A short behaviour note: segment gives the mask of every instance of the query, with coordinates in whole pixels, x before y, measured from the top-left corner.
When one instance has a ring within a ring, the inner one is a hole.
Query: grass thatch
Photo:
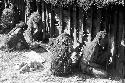
[[[45,2],[50,3],[55,5],[56,4],[65,4],[63,5],[68,4],[74,4],[72,3],[77,4],[79,4],[81,6],[85,5],[89,5],[93,4],[102,5],[102,6],[106,4],[113,3],[124,4],[124,0],[44,0]]]

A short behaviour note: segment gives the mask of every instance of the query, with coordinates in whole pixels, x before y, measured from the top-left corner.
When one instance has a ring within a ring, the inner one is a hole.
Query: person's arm
[[[23,34],[26,41],[29,45],[31,45],[33,41],[32,35],[31,32],[31,27],[28,27],[27,30],[25,30],[24,34]]]

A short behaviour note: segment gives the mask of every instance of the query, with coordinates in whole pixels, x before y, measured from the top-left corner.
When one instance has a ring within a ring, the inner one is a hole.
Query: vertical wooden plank
[[[64,23],[64,17],[65,19],[64,14],[64,8],[62,6],[61,10],[62,12],[61,13],[62,17],[61,21],[62,19],[62,33],[63,33],[65,28]]]
[[[74,32],[73,27],[73,5],[70,5],[70,34],[73,39],[73,30]]]
[[[109,12],[110,16],[110,25],[109,29],[110,27],[111,39],[111,48],[112,50],[114,46],[114,51],[112,51],[112,62],[111,66],[112,66],[113,73],[115,76],[115,67],[116,61],[115,63],[116,53],[116,26],[118,25],[115,24],[116,20],[116,14],[114,9],[112,5],[109,6],[110,8]],[[110,10],[111,10],[111,11],[110,12]],[[113,44],[114,44],[114,45],[113,46]]]
[[[59,34],[63,33],[62,32],[62,16],[63,12],[62,14],[63,10],[62,6],[59,6],[59,12],[60,24],[60,29]]]
[[[21,10],[22,8],[22,13],[21,16],[22,14],[21,18],[23,19],[20,20],[25,21],[25,4],[24,0],[21,0],[21,6],[22,4]]]
[[[106,57],[106,63],[105,67],[106,71],[108,71],[109,65],[109,60],[111,55],[110,51],[111,45],[111,39],[109,30],[108,26],[109,28],[109,20],[110,20],[108,12],[108,8],[106,7],[105,7],[101,9],[101,21],[102,21],[100,26],[100,30],[106,30],[106,36],[104,40],[104,44],[105,43],[107,43],[105,47],[103,47],[107,50],[104,52],[107,54]],[[105,41],[106,38],[106,42]],[[106,53],[106,52],[107,52],[108,53]],[[105,56],[105,55],[104,54],[104,56]]]
[[[79,8],[76,4],[76,37],[78,38],[76,38],[78,42],[79,38],[79,27],[80,29],[79,17],[80,16],[79,13]]]
[[[94,6],[93,7],[93,12],[92,16],[93,14],[92,19],[92,37],[93,39],[97,36],[95,35],[100,31],[101,19],[101,9]],[[94,62],[104,67],[105,69],[105,64],[107,64],[103,62],[105,62],[105,56],[107,55],[104,55],[104,51],[103,51],[102,47],[103,46],[97,45],[94,53],[93,62]],[[102,43],[104,41],[103,38],[102,41],[99,42]],[[103,56],[103,60],[102,58]]]
[[[92,17],[91,22],[92,22],[91,33],[91,41],[93,41],[93,40],[96,36],[96,30],[97,24],[96,26],[97,22],[97,7],[94,5],[92,5],[91,8],[91,13]],[[93,60],[91,61],[98,64],[97,60],[98,58],[98,54],[97,56],[98,52],[98,47],[96,47],[96,48],[91,60]]]
[[[51,31],[51,4],[48,4],[48,36],[49,38],[51,34],[50,29]]]
[[[116,9],[115,12],[114,26],[115,27],[114,30],[115,30],[114,33],[115,47],[115,51],[116,49],[115,54],[115,55],[113,59],[114,63],[114,69],[116,69],[117,59],[118,61],[117,57],[118,59],[118,51],[119,47],[118,49],[119,45],[118,47],[119,40],[118,36],[119,32],[119,18],[118,20],[119,13],[118,6],[113,7]]]
[[[45,13],[46,17],[46,25],[45,36],[48,32],[48,26],[49,28],[48,21],[48,4],[46,4],[46,13],[45,11],[46,15]]]
[[[95,5],[90,6],[92,7],[92,27],[91,32],[92,36],[91,34],[92,37],[92,41],[96,35],[96,20],[97,10]]]
[[[117,11],[118,13],[117,14],[117,18],[118,22],[117,20],[118,24],[117,22],[118,26],[118,30],[116,31],[118,31],[117,36],[117,41],[118,45],[117,50],[117,60],[116,67],[116,71],[118,71],[118,75],[121,77],[123,77],[125,75],[125,71],[124,58],[125,58],[124,53],[124,48],[121,44],[122,38],[124,35],[123,36],[124,32],[124,24],[123,26],[124,22],[123,18],[124,19],[123,14],[122,10],[123,11],[121,6],[119,4]]]
[[[26,23],[31,12],[30,11],[30,4],[27,0],[26,2],[26,6],[25,17],[25,21]]]
[[[55,26],[54,22],[55,18],[54,8],[55,10],[54,6],[51,5],[51,31],[50,29],[51,34],[51,38],[55,37],[54,36],[55,27],[54,24]]]
[[[83,19],[84,13],[83,15],[83,10],[84,9],[80,8],[79,13],[79,42],[82,43],[83,41]]]
[[[74,44],[76,45],[77,40],[77,36],[76,23],[76,5],[74,5],[73,8],[73,26],[74,32],[73,32]]]
[[[43,30],[42,28],[43,32],[42,30],[43,34],[43,36],[42,36],[44,41],[45,37],[45,33],[46,29],[46,5],[44,1],[42,1],[42,21],[44,25]]]
[[[82,26],[83,30],[83,36],[84,34],[82,43],[86,43],[84,42],[87,41],[87,36],[88,38],[87,33],[87,29],[90,29],[88,28],[87,27],[87,11],[83,10],[83,17],[82,15],[83,19],[83,28]]]
[[[42,0],[36,0],[37,11],[38,11],[41,16],[42,13]]]
[[[111,11],[110,10],[111,16],[111,23],[110,21],[111,25],[111,30],[110,28],[111,36],[111,42],[112,40],[111,44],[112,46],[114,41],[114,51],[112,55],[112,62],[111,67],[112,65],[112,69],[113,73],[112,71],[113,75],[117,75],[116,67],[118,54],[118,43],[117,36],[119,32],[118,33],[119,30],[117,29],[119,28],[118,25],[119,27],[118,19],[117,15],[118,16],[117,6],[110,5]],[[111,48],[112,50],[112,47]]]
[[[89,8],[87,11],[87,16],[86,23],[87,33],[90,34],[90,39],[88,40],[87,38],[87,41],[91,41],[91,36],[92,32],[91,34],[92,28],[92,8]],[[88,34],[87,37],[88,39]]]
[[[70,34],[71,32],[71,28],[70,30],[71,26],[71,22],[70,19],[71,21],[70,16],[70,12],[71,14],[70,10],[70,6],[68,6],[68,28],[70,32],[69,34],[72,35]]]

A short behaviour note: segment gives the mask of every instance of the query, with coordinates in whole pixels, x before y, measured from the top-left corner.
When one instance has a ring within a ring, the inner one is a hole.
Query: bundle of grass
[[[34,51],[29,51],[31,52],[26,52],[23,54],[22,55],[28,58],[27,59],[26,61],[21,63],[21,64],[18,65],[18,70],[19,68],[20,73],[33,72],[31,71],[43,70],[44,69],[44,65],[46,61],[45,57],[43,57],[38,53]]]
[[[8,34],[2,35],[0,39],[1,39],[1,43],[0,41],[1,45],[0,43],[0,48],[5,48],[9,50],[12,49],[10,50],[15,49],[23,49],[28,47],[28,45],[25,40],[23,34],[24,30],[28,27],[27,26],[24,22],[20,22],[20,23],[16,25],[16,27],[11,30]]]
[[[71,55],[73,48],[73,41],[70,36],[71,35],[65,34],[67,33],[63,33],[60,35],[49,44],[50,46],[49,50],[52,52],[53,56],[52,55],[51,69],[52,73],[57,76],[66,76],[72,73],[72,62]]]
[[[11,9],[7,8],[3,10],[1,18],[1,24],[3,28],[3,33],[8,33],[12,28],[14,24],[14,11]]]
[[[39,70],[43,70],[44,69],[42,64],[38,62],[35,61],[30,63],[29,64],[24,62],[20,65],[19,69],[20,73],[24,73],[23,74],[27,72],[30,72]]]

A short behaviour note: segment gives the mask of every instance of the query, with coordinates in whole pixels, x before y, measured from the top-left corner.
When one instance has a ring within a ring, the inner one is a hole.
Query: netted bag
[[[71,57],[72,43],[72,39],[68,36],[70,35],[64,34],[61,35],[56,38],[58,39],[55,39],[54,43],[50,50],[52,53],[53,54],[52,59],[51,66],[51,70],[54,75],[60,76],[64,76],[69,74],[72,73],[72,68],[71,70],[72,65],[72,61],[70,57]]]

